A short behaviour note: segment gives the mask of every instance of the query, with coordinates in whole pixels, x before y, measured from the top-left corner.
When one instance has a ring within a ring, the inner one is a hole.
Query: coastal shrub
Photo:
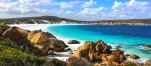
[[[45,64],[42,66],[66,66],[66,62],[58,59],[54,58],[53,59],[47,58],[47,60]]]
[[[43,65],[46,61],[46,58],[42,57],[33,56],[26,53],[24,53],[20,51],[13,48],[2,45],[0,45],[0,48],[2,48],[2,51],[0,53],[0,65],[3,66],[14,66],[12,65],[17,66],[25,66],[25,65],[29,66],[33,66],[35,64],[37,66]]]
[[[45,64],[46,60],[46,58],[44,57],[39,57],[28,54],[21,51],[19,47],[20,47],[18,44],[6,38],[7,39],[5,39],[1,37],[0,38],[0,66],[40,66],[44,64]]]
[[[4,38],[0,37],[0,44],[3,45],[13,48],[20,50],[23,52],[33,55],[39,56],[37,55],[39,55],[39,51],[33,46],[29,45],[31,44],[23,43],[17,43],[13,41],[8,38]]]
[[[92,66],[92,64],[88,62],[89,61],[85,58],[79,58],[72,56],[68,58],[66,62],[67,62],[67,66]]]
[[[126,62],[125,66],[138,66],[136,63],[132,62]]]

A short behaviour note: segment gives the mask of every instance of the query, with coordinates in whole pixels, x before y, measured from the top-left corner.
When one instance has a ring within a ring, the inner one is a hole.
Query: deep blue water
[[[117,35],[120,36],[118,35],[125,36],[133,36],[138,37],[151,38],[151,26],[116,26],[112,25],[114,26],[104,25],[106,26],[102,25],[104,26],[100,25],[85,25],[81,26],[72,26],[76,28],[77,27],[80,29],[88,31],[97,32],[99,34],[100,33],[106,35]]]
[[[126,25],[119,26],[103,25],[56,25],[52,26],[46,25],[47,26],[43,25],[45,26],[32,26],[27,28],[32,29],[37,29],[39,28],[43,30],[43,31],[47,31],[51,33],[57,37],[58,37],[65,41],[65,39],[69,40],[74,39],[81,41],[85,41],[87,40],[92,41],[96,41],[100,39],[114,47],[117,45],[121,45],[122,47],[121,51],[122,50],[126,52],[126,53],[135,54],[139,55],[141,57],[139,61],[145,61],[147,59],[151,59],[151,49],[145,49],[141,47],[143,44],[147,44],[151,45],[151,26],[124,26]],[[69,45],[72,49],[76,49],[79,45]]]

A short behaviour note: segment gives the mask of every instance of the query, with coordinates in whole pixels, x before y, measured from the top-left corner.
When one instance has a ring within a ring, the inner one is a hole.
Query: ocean
[[[94,42],[98,40],[102,40],[106,43],[110,45],[111,45],[114,49],[116,45],[118,45],[122,46],[121,50],[122,50],[126,53],[133,54],[135,54],[141,57],[136,61],[144,62],[148,59],[151,59],[151,49],[146,49],[142,48],[143,43],[144,44],[148,44],[151,45],[151,26],[136,26],[118,25],[114,26],[116,25],[44,25],[42,26],[30,26],[26,28],[32,30],[43,29],[41,30],[49,32],[51,33],[57,37],[57,38],[62,40],[67,44],[68,41],[71,40],[77,40],[81,42],[81,44],[67,45],[73,50],[75,50],[80,46],[86,41],[94,41]]]

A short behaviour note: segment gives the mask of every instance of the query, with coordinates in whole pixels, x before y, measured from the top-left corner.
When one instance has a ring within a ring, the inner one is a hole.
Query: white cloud
[[[96,15],[101,13],[106,9],[103,7],[99,7],[101,8],[84,8],[84,10],[80,11],[79,15],[80,14],[87,15]]]
[[[142,2],[134,0],[129,0],[131,1],[123,2],[125,3],[115,1],[114,4],[111,9],[112,9],[112,12],[108,13],[110,15],[117,19],[126,19],[135,18],[133,17],[138,18],[146,17],[148,15],[148,11],[150,11],[151,7],[149,7],[149,3],[147,2]],[[121,17],[119,16],[124,15],[124,18],[123,16]]]
[[[113,7],[112,5],[112,9],[119,7],[122,3],[120,2],[115,1]]]
[[[88,2],[84,2],[86,3],[82,4],[82,8],[90,7],[91,6],[96,4],[98,2],[91,0]]]
[[[79,4],[81,2],[77,1],[73,1],[69,2],[60,2],[61,9],[62,8],[71,8]]]
[[[135,0],[130,0],[129,4],[127,5],[133,5],[134,2],[135,4]]]
[[[10,0],[0,0],[0,11],[1,15],[0,18],[17,17],[37,16],[49,15],[61,17],[66,18],[72,19],[85,20],[90,20],[113,19],[124,19],[137,18],[141,18],[150,17],[151,15],[151,8],[148,2],[142,2],[134,0],[131,0],[124,2],[115,1],[113,6],[111,8],[107,8],[102,6],[97,8],[98,7],[93,8],[89,8],[91,3],[93,3],[94,6],[95,1],[91,0],[89,2],[84,2],[85,5],[87,3],[87,6],[82,6],[86,8],[80,9],[82,3],[83,1],[78,0],[74,0],[67,2],[59,2],[52,0],[19,0],[15,2],[11,2]],[[71,8],[79,6],[79,9],[78,9],[75,11],[70,10],[66,8]],[[45,6],[50,7],[49,9],[45,8],[39,8],[39,6]],[[58,8],[52,9],[53,6],[57,6]],[[60,7],[58,7],[59,5]],[[64,9],[65,8],[67,9]]]

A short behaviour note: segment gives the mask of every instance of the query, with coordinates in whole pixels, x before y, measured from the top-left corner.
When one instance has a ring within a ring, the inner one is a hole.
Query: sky
[[[108,20],[125,19],[137,19],[151,18],[151,0],[0,0],[0,19],[4,18],[8,18],[25,17],[43,16],[56,16],[58,17],[71,19],[78,20]]]

